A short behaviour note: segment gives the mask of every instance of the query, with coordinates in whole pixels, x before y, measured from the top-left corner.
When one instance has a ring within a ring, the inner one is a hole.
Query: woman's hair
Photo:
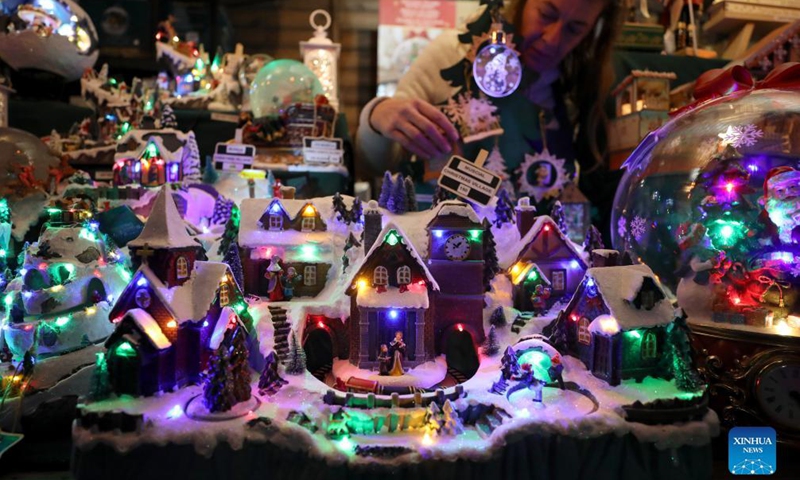
[[[614,74],[611,59],[612,48],[622,25],[622,10],[618,0],[602,0],[607,4],[601,13],[595,26],[585,39],[566,56],[561,65],[561,80],[569,98],[577,109],[577,152],[584,171],[591,171],[603,163],[607,152],[607,117],[605,113],[605,103],[614,81]],[[514,26],[516,31],[520,31],[523,11],[527,0],[511,0],[506,3],[505,14]],[[589,155],[595,160],[593,165],[583,159]]]

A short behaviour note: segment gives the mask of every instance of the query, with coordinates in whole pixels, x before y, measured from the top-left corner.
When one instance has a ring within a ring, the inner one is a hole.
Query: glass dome
[[[756,89],[731,94],[702,104],[677,116],[645,139],[625,163],[627,170],[617,190],[612,215],[612,240],[616,249],[627,252],[653,269],[665,285],[672,288],[690,319],[774,328],[785,334],[800,334],[800,192],[800,96],[796,90]]]
[[[250,104],[255,118],[260,118],[268,116],[277,116],[285,112],[286,108],[296,103],[312,103],[317,95],[324,95],[324,89],[315,74],[306,66],[299,61],[284,59],[270,61],[257,73],[250,87]]]

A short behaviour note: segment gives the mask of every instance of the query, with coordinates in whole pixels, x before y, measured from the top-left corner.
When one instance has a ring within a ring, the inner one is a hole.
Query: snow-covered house
[[[240,248],[244,275],[244,289],[246,293],[266,296],[268,285],[265,274],[272,258],[278,256],[284,275],[291,267],[303,278],[294,284],[294,297],[315,297],[325,288],[329,271],[334,263],[334,234],[328,227],[329,215],[321,215],[322,200],[266,199],[245,199],[242,203],[238,244]]]
[[[170,128],[161,129],[137,129],[129,131],[117,143],[113,169],[115,186],[136,183],[146,186],[157,186],[168,182],[191,181],[199,181],[201,175],[199,151],[193,131],[186,133]]]
[[[579,250],[559,228],[554,220],[546,215],[535,217],[535,210],[517,210],[517,225],[520,230],[521,238],[514,248],[517,253],[516,259],[511,265],[508,272],[514,282],[514,307],[524,311],[539,280],[539,275],[543,276],[549,283],[551,294],[548,300],[548,306],[561,299],[569,299],[576,290],[588,267]],[[520,272],[529,272],[527,277],[519,277]],[[535,276],[531,272],[538,272]]]
[[[546,329],[557,342],[558,346],[570,354],[582,360],[593,374],[613,385],[619,384],[622,379],[631,378],[641,379],[648,375],[656,377],[670,375],[664,363],[666,328],[676,319],[676,311],[650,268],[645,265],[631,265],[591,268],[587,272],[572,300],[555,321]]]
[[[149,219],[139,237],[129,243],[133,258],[137,258],[140,265],[108,316],[117,327],[106,342],[109,375],[116,394],[148,395],[198,382],[210,352],[218,345],[227,329],[241,328],[240,316],[246,315],[246,304],[227,264],[198,260],[198,245],[188,234],[171,196],[162,187]]]

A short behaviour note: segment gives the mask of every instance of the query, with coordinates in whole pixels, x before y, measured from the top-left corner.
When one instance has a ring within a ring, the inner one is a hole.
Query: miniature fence
[[[140,432],[144,424],[144,418],[142,414],[130,414],[122,412],[105,412],[101,413],[93,412],[85,412],[80,407],[78,410],[76,421],[81,428],[91,429],[95,429],[100,432],[109,432],[117,430],[123,433]]]
[[[453,401],[464,396],[464,390],[462,385],[458,385],[447,391],[438,388],[435,392],[417,393],[401,395],[395,392],[390,395],[377,395],[373,393],[360,394],[352,392],[340,392],[329,389],[323,398],[325,404],[367,409],[376,408],[410,408],[425,407],[434,401],[441,405],[447,400]]]

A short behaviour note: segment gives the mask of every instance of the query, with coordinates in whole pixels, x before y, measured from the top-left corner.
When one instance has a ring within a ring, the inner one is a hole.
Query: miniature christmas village
[[[309,456],[336,462],[405,462],[420,458],[472,458],[492,455],[510,438],[534,430],[569,436],[626,434],[670,448],[707,441],[717,430],[716,416],[707,409],[704,387],[693,369],[684,319],[650,268],[603,246],[598,231],[589,228],[583,246],[569,240],[563,207],[557,203],[550,215],[539,215],[525,196],[515,205],[502,200],[483,207],[440,196],[431,208],[419,211],[410,179],[388,175],[377,202],[340,195],[302,200],[279,195],[236,199],[220,238],[204,247],[180,210],[168,184],[158,188],[142,232],[123,248],[133,273],[102,306],[110,335],[91,352],[97,354],[73,434],[78,452],[103,443],[120,452],[146,445],[191,444],[200,455],[212,455],[218,443],[268,442],[283,447],[302,445]],[[90,224],[68,229],[92,232]]]

